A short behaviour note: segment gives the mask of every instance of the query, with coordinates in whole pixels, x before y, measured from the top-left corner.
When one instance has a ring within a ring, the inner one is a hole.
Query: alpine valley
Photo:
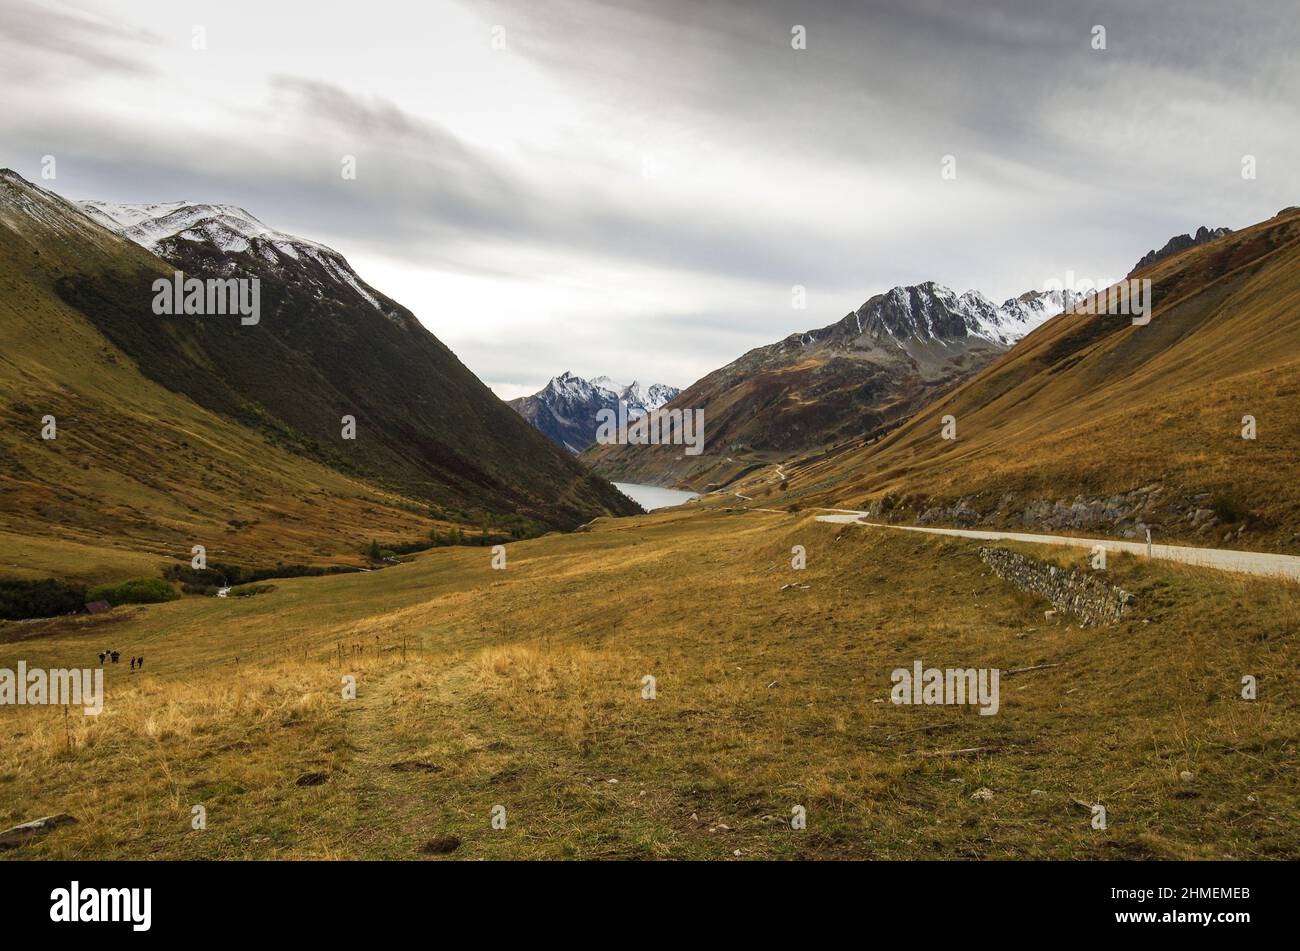
[[[375,907],[365,933],[478,908],[525,927],[558,909],[546,888],[513,888],[506,862],[671,862],[628,890],[606,864],[578,894],[576,926],[644,920],[705,897],[688,862],[739,882],[751,862],[847,862],[844,895],[875,900],[871,938],[959,917],[1032,934],[1106,932],[1162,913],[1150,883],[1195,885],[1177,915],[1241,942],[1287,900],[1286,863],[1300,860],[1300,191],[1295,0],[976,3],[904,0],[809,4],[619,0],[312,4],[309,18],[270,5],[8,1],[0,21],[0,167],[0,242],[0,883],[6,935],[47,923],[69,881],[107,893],[158,878],[160,933],[178,921],[238,940],[270,921],[303,942]],[[772,889],[764,918],[833,919],[837,894]],[[713,915],[732,933],[742,909],[723,901]],[[226,914],[189,915],[193,894]],[[87,863],[140,862],[128,875]]]

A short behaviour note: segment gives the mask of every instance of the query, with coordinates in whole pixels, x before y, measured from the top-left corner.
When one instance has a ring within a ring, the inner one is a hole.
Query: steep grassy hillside
[[[409,539],[425,533],[433,523],[415,503],[273,446],[261,435],[221,417],[143,377],[134,363],[51,290],[55,281],[68,274],[131,262],[136,267],[161,266],[143,251],[70,213],[54,196],[38,197],[29,206],[0,205],[0,520],[0,575],[24,577],[60,576],[90,582],[156,572],[159,564],[189,558],[191,545],[204,544],[213,559],[249,563],[355,561],[368,538]],[[42,439],[44,416],[55,416],[56,439]],[[47,224],[38,237],[33,234],[33,214]]]
[[[309,388],[314,376],[280,343],[270,364],[241,349],[243,357],[213,356],[214,325],[205,318],[171,319],[153,315],[147,293],[140,308],[122,306],[112,294],[131,296],[171,269],[159,259],[98,226],[58,197],[10,175],[0,176],[0,561],[0,575],[98,581],[156,572],[160,563],[189,559],[190,546],[204,544],[211,560],[255,565],[356,563],[367,540],[412,541],[453,522],[509,528],[564,524],[608,509],[630,510],[631,503],[577,466],[488,394],[489,417],[509,419],[508,433],[487,425],[470,441],[521,436],[520,459],[538,451],[540,475],[530,475],[522,488],[507,488],[478,463],[456,480],[419,492],[408,483],[365,477],[367,454],[381,440],[365,409],[357,409],[359,440],[331,453],[311,453],[301,432],[249,399],[240,404],[239,376],[275,377],[294,399],[325,413]],[[373,367],[374,388],[367,399],[381,404],[394,383]],[[351,340],[357,366],[368,367],[363,339]],[[56,439],[41,439],[46,415],[56,418]],[[477,403],[467,397],[449,411],[469,413]],[[135,359],[115,343],[130,342]]]
[[[86,665],[107,645],[147,659],[143,673],[110,666],[104,712],[96,720],[33,707],[0,708],[0,826],[63,811],[81,820],[0,858],[664,858],[1299,858],[1295,833],[1300,814],[1299,717],[1296,586],[1114,558],[1109,577],[1138,596],[1131,617],[1116,627],[1079,629],[1069,617],[1045,621],[1043,604],[990,575],[970,543],[817,523],[807,516],[716,510],[600,521],[591,533],[550,536],[510,545],[506,570],[492,570],[487,550],[441,549],[384,572],[278,582],[274,591],[246,600],[195,599],[25,625],[0,625],[0,667]],[[1000,710],[890,704],[891,671],[920,660],[928,666],[1033,668],[1002,677]],[[1244,674],[1259,678],[1258,700],[1240,699]],[[807,570],[790,570],[791,546],[806,546]],[[1108,828],[1092,829],[1089,803],[1106,807]],[[806,807],[807,830],[790,828],[793,807]],[[343,677],[356,677],[356,700],[342,698]],[[191,827],[197,805],[206,808],[206,830]],[[506,828],[492,828],[493,807],[505,807]],[[655,677],[655,699],[642,699],[646,674]]]
[[[1295,478],[1300,421],[1300,212],[1293,211],[1162,260],[1135,276],[1152,279],[1156,304],[1150,324],[1135,327],[1127,317],[1065,314],[1043,325],[997,362],[878,442],[853,445],[789,467],[791,501],[865,508],[896,518],[959,524],[1017,525],[1134,537],[1144,522],[1161,538],[1203,544],[1300,552],[1300,482]],[[956,417],[957,440],[941,439],[942,417]],[[1242,439],[1243,416],[1256,419],[1257,439]]]
[[[260,279],[261,313],[257,325],[245,325],[236,317],[155,317],[150,310],[158,260],[123,259],[98,270],[82,269],[57,281],[58,293],[140,366],[141,373],[219,414],[263,431],[271,440],[332,467],[421,500],[492,515],[516,517],[550,527],[572,528],[597,514],[638,512],[628,500],[522,421],[407,310],[362,281],[337,251],[276,232],[246,238],[224,226],[243,210],[216,206],[183,206],[172,214],[189,227],[151,246],[174,269],[194,277]],[[341,438],[343,416],[356,418],[355,440]]]

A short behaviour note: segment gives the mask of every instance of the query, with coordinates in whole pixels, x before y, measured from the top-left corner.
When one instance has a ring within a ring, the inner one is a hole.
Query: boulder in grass
[[[34,838],[44,834],[61,825],[75,824],[78,820],[73,816],[66,814],[59,814],[44,817],[21,824],[0,832],[0,850],[16,849]]]

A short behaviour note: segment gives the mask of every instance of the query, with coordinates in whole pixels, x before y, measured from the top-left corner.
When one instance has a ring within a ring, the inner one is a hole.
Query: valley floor
[[[1300,703],[1294,678],[1299,601],[1295,584],[1113,556],[1111,579],[1138,596],[1132,617],[1117,626],[1082,629],[986,571],[974,541],[819,522],[812,515],[694,506],[509,545],[506,570],[492,570],[488,549],[439,548],[384,572],[277,581],[273,592],[247,599],[196,598],[69,619],[0,625],[0,668],[94,666],[105,646],[122,650],[124,662],[107,670],[105,711],[95,719],[48,707],[0,707],[0,828],[58,812],[78,819],[0,858],[38,858],[879,858],[1300,858]],[[1030,669],[1002,677],[1000,712],[981,717],[975,708],[891,704],[891,670],[926,666]],[[1085,552],[1021,548],[1032,555],[1079,565]],[[1239,698],[1244,675],[1258,677],[1258,700]],[[1092,803],[1105,805],[1107,829],[1092,828]],[[794,545],[807,549],[807,569],[791,570]],[[806,809],[807,829],[790,828],[795,806]],[[142,654],[147,668],[131,674],[124,658]],[[343,678],[355,677],[356,699],[343,699]],[[206,812],[206,829],[191,827],[196,805]]]

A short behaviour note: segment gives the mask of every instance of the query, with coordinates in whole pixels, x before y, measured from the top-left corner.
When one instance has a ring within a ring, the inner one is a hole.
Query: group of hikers
[[[120,658],[120,651],[114,650],[106,650],[100,652],[98,656],[101,666],[106,662],[106,660],[114,664],[118,663]],[[143,669],[144,660],[143,656],[129,658],[132,671],[139,669]]]

